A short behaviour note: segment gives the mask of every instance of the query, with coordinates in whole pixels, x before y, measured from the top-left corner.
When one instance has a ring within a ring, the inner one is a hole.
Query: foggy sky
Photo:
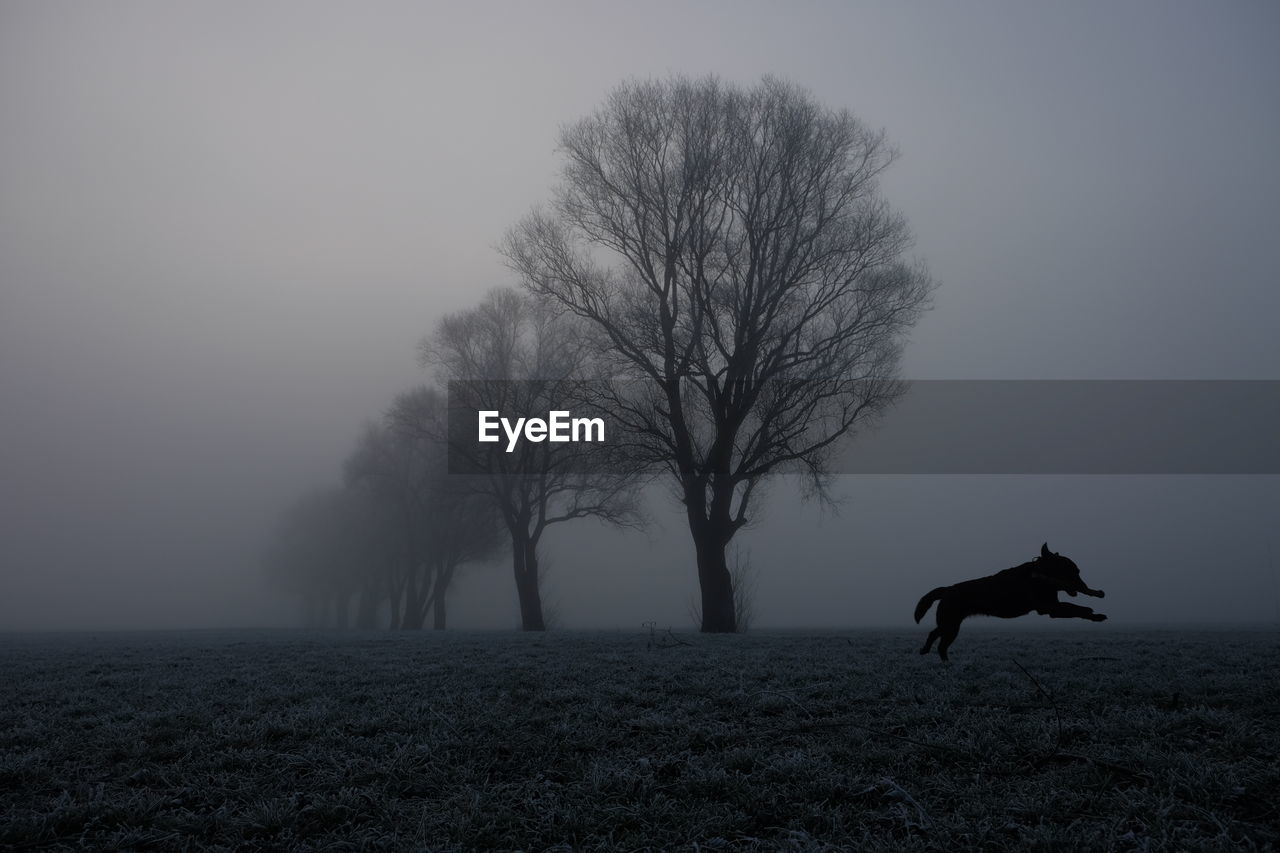
[[[0,629],[287,625],[293,612],[264,592],[258,554],[275,513],[307,487],[334,481],[365,420],[377,416],[397,392],[426,379],[413,348],[443,312],[471,306],[490,286],[514,283],[492,246],[554,185],[556,128],[587,113],[626,77],[713,73],[742,84],[775,73],[885,129],[902,154],[883,182],[887,198],[908,217],[940,290],[908,346],[904,376],[941,379],[1279,379],[1280,108],[1279,14],[1273,3],[873,4],[827,3],[83,3],[7,0],[0,16]],[[1077,561],[1114,621],[1277,620],[1277,477],[1095,477],[870,476],[841,478],[837,491],[849,499],[837,518],[797,501],[782,481],[743,541],[759,573],[760,623],[780,625],[907,624],[914,600],[930,587],[1030,560],[1043,540]],[[550,602],[566,627],[685,624],[696,583],[688,533],[663,490],[652,501],[659,527],[626,537],[586,525],[549,535]],[[450,625],[512,627],[517,617],[508,568],[473,569],[458,580]]]

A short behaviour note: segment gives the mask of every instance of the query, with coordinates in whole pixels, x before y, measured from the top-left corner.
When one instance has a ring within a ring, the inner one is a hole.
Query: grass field
[[[13,635],[0,637],[0,848],[179,849],[921,849],[1272,850],[1280,839],[1280,639],[1276,632],[986,632],[965,626],[949,666],[914,653],[925,632],[781,633],[720,636],[655,632],[437,635],[248,633]]]

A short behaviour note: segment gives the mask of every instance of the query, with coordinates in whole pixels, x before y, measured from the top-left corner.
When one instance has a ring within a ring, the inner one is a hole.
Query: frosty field
[[[949,665],[914,653],[925,632],[774,633],[715,637],[645,630],[611,633],[300,634],[286,632],[0,636],[0,848],[9,849],[694,849],[1274,849],[1280,833],[1280,636],[1275,631],[997,632],[966,624]]]

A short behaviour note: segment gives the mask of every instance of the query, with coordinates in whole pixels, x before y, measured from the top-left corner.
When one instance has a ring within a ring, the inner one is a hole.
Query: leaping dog
[[[962,620],[973,615],[987,615],[1005,618],[1019,617],[1032,611],[1055,618],[1082,618],[1097,622],[1104,621],[1107,617],[1087,607],[1058,601],[1057,593],[1062,590],[1074,597],[1079,593],[1100,598],[1104,597],[1104,591],[1090,588],[1081,580],[1079,568],[1071,559],[1050,551],[1045,542],[1037,559],[989,576],[934,589],[921,598],[915,609],[915,621],[919,623],[935,600],[939,601],[936,616],[937,627],[932,630],[920,651],[922,655],[929,653],[935,640],[939,640],[938,652],[943,661],[948,660],[947,649],[956,638]]]

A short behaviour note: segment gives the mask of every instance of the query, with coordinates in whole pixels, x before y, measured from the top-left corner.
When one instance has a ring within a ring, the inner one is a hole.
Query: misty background
[[[260,552],[279,511],[308,487],[334,482],[363,425],[428,374],[415,361],[415,345],[443,313],[470,307],[491,287],[516,282],[492,246],[532,206],[550,200],[557,128],[588,113],[623,79],[679,72],[750,84],[772,72],[886,130],[902,156],[883,179],[885,198],[907,216],[940,289],[907,348],[903,376],[921,379],[1280,379],[1280,259],[1274,247],[1280,220],[1278,11],[1273,4],[813,4],[711,3],[596,4],[66,3],[9,1],[0,12],[0,629],[291,625],[297,604],[269,591]],[[757,523],[737,538],[758,573],[757,626],[907,625],[917,597],[931,587],[1030,560],[1043,542],[1077,561],[1088,584],[1106,589],[1109,623],[1280,620],[1276,476],[873,476],[842,476],[838,516],[799,501],[793,484],[775,480]],[[546,602],[564,628],[687,625],[696,583],[689,532],[666,488],[650,495],[655,525],[644,535],[575,524],[548,534]],[[450,601],[452,627],[514,627],[518,619],[508,564],[466,568]]]

